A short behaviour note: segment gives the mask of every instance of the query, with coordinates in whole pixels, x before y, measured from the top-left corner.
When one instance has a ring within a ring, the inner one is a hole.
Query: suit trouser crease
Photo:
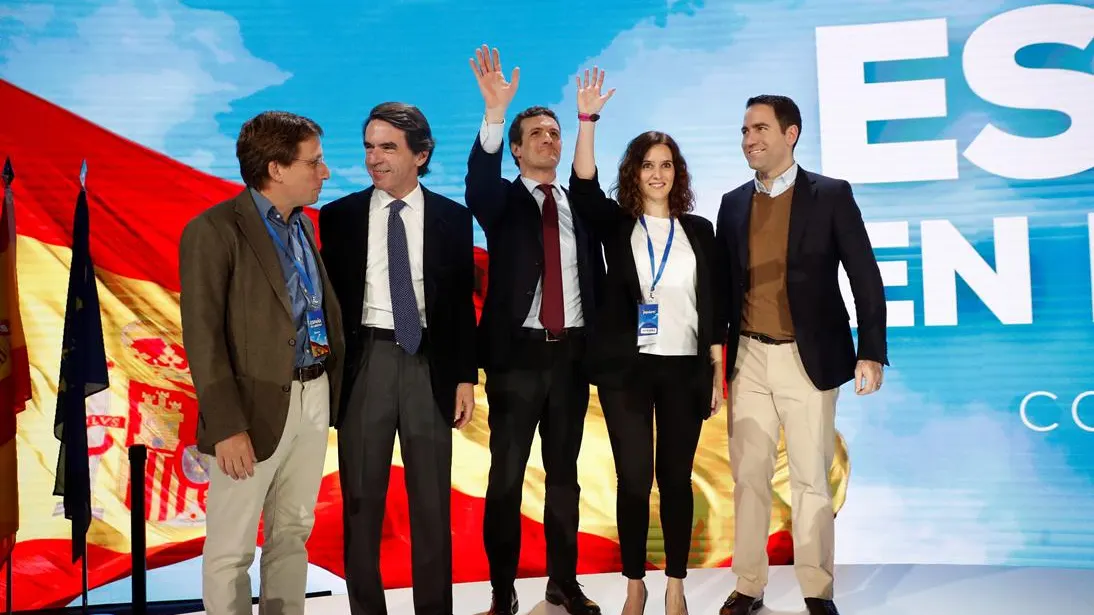
[[[452,434],[433,398],[428,361],[422,354],[410,355],[391,341],[374,340],[366,345],[363,361],[348,400],[346,416],[338,434],[340,473],[343,493],[344,561],[351,614],[356,615],[375,615],[387,613],[380,558],[385,529],[387,497],[396,434],[398,435],[407,491],[415,614],[424,615],[450,615],[452,611],[452,560],[450,527]],[[399,520],[388,517],[387,527],[400,526]]]
[[[578,483],[577,466],[589,396],[589,384],[579,362],[584,346],[581,340],[572,339],[554,342],[527,342],[517,345],[513,353],[521,359],[505,370],[492,369],[488,372],[485,388],[488,396],[491,458],[484,516],[484,544],[489,562],[492,587],[502,592],[511,588],[518,572],[521,542],[521,512],[525,472],[537,426],[541,441],[545,487],[543,512],[548,577],[563,581],[576,579],[580,488]]]
[[[780,425],[783,430],[790,473],[792,514],[791,518],[795,572],[805,597],[831,598],[833,593],[834,535],[834,516],[829,474],[835,452],[835,407],[839,389],[818,390],[805,372],[796,343],[773,345],[741,336],[731,387],[732,402],[729,440],[730,458],[734,481],[735,533],[733,569],[738,578],[737,590],[747,595],[758,596],[768,582],[767,540],[771,529],[772,485]]]
[[[329,433],[329,382],[326,374],[306,383],[293,381],[284,431],[272,456],[254,465],[254,476],[236,482],[219,470],[214,456],[207,456],[211,474],[207,505],[206,538],[203,550],[203,601],[209,615],[244,615],[252,612],[251,578],[248,571],[253,562],[259,521],[263,519],[263,543],[260,565],[259,605],[262,615],[296,615],[304,613],[308,560],[305,546],[314,525],[314,513],[322,478]]]
[[[659,492],[660,518],[664,540],[666,576],[686,579],[693,523],[694,503],[691,478],[695,454],[703,422],[696,410],[703,402],[699,399],[700,379],[695,376],[695,358],[691,356],[654,356],[642,354],[632,375],[624,388],[602,387],[598,389],[617,473],[617,495],[616,510],[623,574],[630,579],[644,579],[650,514],[650,497],[655,476]],[[654,429],[656,420],[656,444]]]

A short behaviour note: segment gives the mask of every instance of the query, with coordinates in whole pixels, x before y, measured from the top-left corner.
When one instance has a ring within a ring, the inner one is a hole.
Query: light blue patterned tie
[[[388,251],[389,285],[393,311],[395,340],[407,353],[416,354],[422,338],[420,318],[412,281],[406,233],[403,222],[399,214],[406,203],[401,200],[394,200],[389,204],[388,230]]]

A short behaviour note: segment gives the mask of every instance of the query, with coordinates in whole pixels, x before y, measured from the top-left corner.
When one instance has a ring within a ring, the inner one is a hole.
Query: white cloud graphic
[[[940,404],[906,387],[897,371],[889,370],[881,392],[861,398],[845,387],[841,392],[837,410],[837,426],[847,441],[852,470],[847,500],[837,519],[836,558],[839,563],[894,563],[1008,564],[1054,529],[1069,525],[1068,511],[1085,509],[1076,502],[1077,508],[1059,509],[1059,502],[1076,500],[1077,493],[1090,493],[1090,487],[1070,489],[1080,478],[1071,471],[1064,453],[1042,442],[1042,435],[1024,429],[1016,410],[993,408],[979,402],[959,407]]]
[[[233,139],[222,135],[215,116],[230,111],[230,103],[286,81],[291,76],[269,62],[254,57],[244,46],[237,21],[226,13],[188,8],[175,0],[147,4],[122,0],[98,7],[86,16],[74,16],[72,11],[40,5],[0,14],[23,23],[24,31],[13,36],[0,59],[0,77],[134,141],[203,170],[238,181]]]

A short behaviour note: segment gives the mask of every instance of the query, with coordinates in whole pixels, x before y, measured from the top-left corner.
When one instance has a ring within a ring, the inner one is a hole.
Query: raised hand
[[[480,49],[476,49],[476,57],[468,60],[478,84],[489,114],[493,113],[500,113],[499,119],[504,118],[504,113],[515,94],[518,88],[520,73],[519,67],[514,68],[512,72],[511,81],[507,82],[503,73],[499,54],[496,48],[491,52],[485,43]]]
[[[589,69],[585,70],[583,83],[581,76],[577,76],[577,104],[578,112],[589,114],[598,113],[615,92],[615,88],[610,89],[606,94],[601,94],[605,73],[594,66],[591,77]]]

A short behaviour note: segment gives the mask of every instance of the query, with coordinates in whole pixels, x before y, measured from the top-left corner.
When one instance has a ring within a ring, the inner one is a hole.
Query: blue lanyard
[[[645,216],[641,215],[640,221],[646,232],[651,274],[653,276],[650,291],[651,299],[653,295],[655,288],[661,277],[664,271],[667,261],[673,240],[675,227],[674,219],[670,216],[670,230],[664,251],[661,260],[660,264],[655,273],[654,266],[654,249],[645,220]]]
[[[309,304],[312,302],[315,295],[314,288],[310,277],[307,272],[298,259],[294,257],[291,251],[272,226],[266,216],[262,216],[264,222],[270,234],[283,252],[287,255],[299,274],[304,286]],[[302,252],[308,244],[299,223],[296,228]]]

